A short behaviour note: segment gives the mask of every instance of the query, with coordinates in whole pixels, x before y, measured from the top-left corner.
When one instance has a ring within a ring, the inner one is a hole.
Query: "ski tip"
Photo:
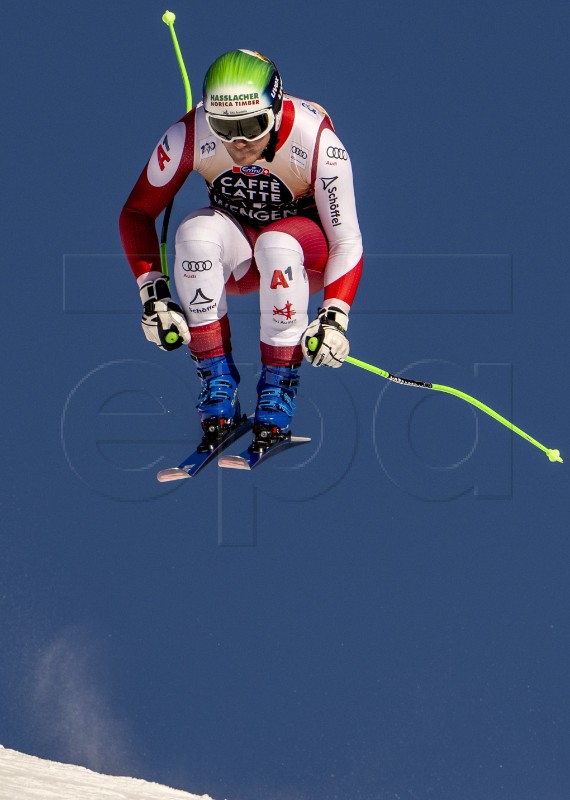
[[[157,473],[157,480],[160,482],[165,482],[177,480],[190,478],[191,476],[185,470],[178,467],[173,467],[162,470]]]
[[[227,455],[219,458],[218,461],[218,466],[224,468],[228,468],[248,470],[248,472],[251,468],[247,460],[241,456],[237,455]]]

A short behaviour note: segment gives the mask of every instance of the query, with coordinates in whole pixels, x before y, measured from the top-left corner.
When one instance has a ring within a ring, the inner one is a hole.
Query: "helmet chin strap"
[[[278,138],[278,132],[274,127],[270,134],[270,138],[266,147],[260,156],[269,163],[271,163],[275,156],[276,149]]]
[[[266,147],[260,156],[270,164],[274,159],[278,140],[278,133],[282,120],[283,109],[281,107],[275,118],[275,122],[270,134],[270,138]]]

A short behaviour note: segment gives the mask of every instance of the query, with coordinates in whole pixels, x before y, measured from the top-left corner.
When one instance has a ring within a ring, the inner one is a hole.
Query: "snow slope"
[[[52,762],[0,747],[0,800],[212,800],[206,795],[199,796],[141,780],[127,777],[118,777],[102,775],[78,766]]]

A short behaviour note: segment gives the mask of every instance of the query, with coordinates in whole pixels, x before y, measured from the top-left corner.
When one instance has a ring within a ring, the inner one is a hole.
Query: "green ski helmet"
[[[283,99],[282,81],[275,64],[260,53],[248,50],[238,49],[224,54],[214,61],[206,73],[203,88],[203,103],[208,124],[214,134],[225,141],[231,142],[237,139],[258,140],[271,131],[277,131],[280,125]]]

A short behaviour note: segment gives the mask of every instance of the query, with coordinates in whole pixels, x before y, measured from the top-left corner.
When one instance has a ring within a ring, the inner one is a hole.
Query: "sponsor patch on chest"
[[[260,174],[245,174],[243,170],[252,168],[244,167],[234,167],[231,172],[227,172],[219,176],[213,181],[212,186],[217,193],[229,199],[242,201],[251,204],[257,203],[270,204],[279,204],[292,202],[293,197],[292,193],[280,179],[266,170]]]
[[[291,162],[296,164],[302,168],[306,168],[308,161],[308,151],[307,147],[297,142],[292,142],[290,152],[290,158]]]
[[[267,176],[271,175],[269,169],[261,167],[260,165],[254,164],[255,165],[239,166],[234,166],[231,172],[249,176],[257,176],[262,175]]]

